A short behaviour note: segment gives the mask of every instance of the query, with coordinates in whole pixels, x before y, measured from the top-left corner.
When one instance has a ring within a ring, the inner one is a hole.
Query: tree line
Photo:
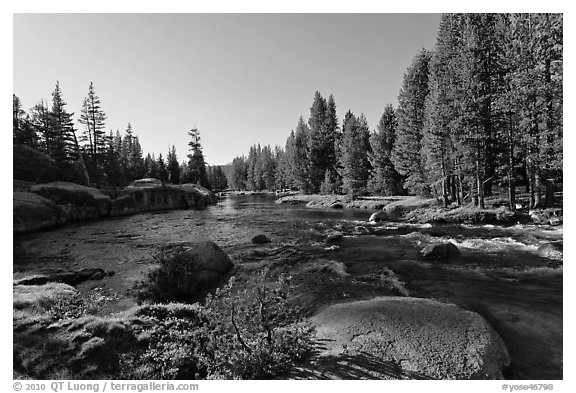
[[[221,167],[207,165],[203,155],[199,130],[195,127],[188,132],[190,138],[188,160],[179,163],[174,144],[169,148],[165,159],[161,153],[157,157],[149,152],[145,157],[138,138],[129,122],[122,135],[119,130],[106,132],[105,127],[106,115],[97,96],[92,81],[89,86],[88,93],[84,100],[78,121],[84,128],[78,136],[74,123],[74,114],[67,111],[58,81],[52,94],[52,101],[50,105],[43,99],[27,112],[22,107],[19,97],[13,94],[13,140],[15,161],[22,156],[30,161],[28,165],[35,166],[32,157],[42,157],[41,163],[49,163],[50,173],[40,176],[35,172],[19,172],[15,165],[15,172],[14,176],[33,181],[62,180],[100,187],[105,186],[122,187],[137,179],[146,178],[155,178],[175,184],[182,183],[198,183],[205,187],[220,190],[227,189],[227,180]]]
[[[363,114],[356,116],[349,110],[340,125],[336,116],[336,106],[333,95],[326,99],[316,91],[307,122],[301,117],[282,148],[253,146],[248,155],[234,158],[231,179],[232,188],[253,190],[270,189],[294,189],[309,193],[342,193],[352,195],[396,195],[401,194],[434,195],[446,205],[471,202],[483,209],[486,197],[492,195],[495,186],[507,187],[509,208],[516,209],[516,187],[525,186],[531,208],[552,206],[555,187],[562,184],[563,142],[563,18],[561,14],[442,14],[434,49],[420,49],[404,75],[397,107],[387,104],[375,131],[371,131]]]

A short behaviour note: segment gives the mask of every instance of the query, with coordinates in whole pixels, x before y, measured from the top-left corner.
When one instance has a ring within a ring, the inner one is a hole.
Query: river
[[[300,297],[311,313],[333,302],[368,298],[388,293],[379,287],[374,278],[384,274],[392,275],[400,281],[401,293],[412,296],[430,298],[459,305],[483,315],[503,338],[511,355],[512,365],[505,375],[507,379],[563,379],[562,329],[563,279],[562,264],[542,258],[534,252],[544,242],[563,239],[563,227],[543,227],[532,225],[517,225],[511,227],[385,223],[371,224],[367,222],[372,210],[324,210],[276,204],[271,196],[231,196],[206,209],[147,213],[134,216],[73,224],[55,230],[14,237],[14,277],[18,278],[32,274],[97,267],[116,272],[113,276],[79,285],[81,291],[96,292],[111,299],[111,312],[127,308],[135,304],[129,290],[154,264],[153,255],[164,246],[199,240],[213,240],[228,254],[238,267],[239,276],[253,274],[267,265],[291,272],[312,266],[335,269],[347,279],[326,281],[316,285],[312,274],[302,276],[314,290],[313,295]],[[462,255],[450,261],[434,262],[423,260],[418,251],[428,243],[450,240],[460,248]],[[344,240],[333,245],[323,242],[325,235],[334,229],[344,233]],[[263,233],[273,241],[267,245],[257,246],[251,243],[251,237]]]

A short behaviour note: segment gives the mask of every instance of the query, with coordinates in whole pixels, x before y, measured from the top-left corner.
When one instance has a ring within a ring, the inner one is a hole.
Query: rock
[[[125,195],[115,199],[111,203],[111,207],[110,216],[113,217],[129,215],[137,214],[140,210],[140,206],[136,201],[131,195]]]
[[[60,181],[43,184],[39,184],[31,187],[31,192],[39,195],[51,200],[58,205],[62,207],[65,212],[68,221],[76,221],[106,217],[110,215],[111,202],[111,198],[98,189],[68,182],[63,182]]]
[[[142,300],[151,300],[155,302],[162,302],[177,301],[190,302],[194,301],[223,281],[234,266],[229,257],[214,242],[208,241],[187,243],[185,247],[179,246],[160,257],[160,267],[149,274],[148,281],[143,283],[139,296]]]
[[[331,233],[325,238],[326,243],[334,243],[339,242],[343,240],[343,234],[340,232],[335,231]]]
[[[539,255],[543,257],[558,260],[563,260],[563,241],[553,241],[555,242],[550,242],[540,245],[536,252]]]
[[[384,211],[380,211],[372,214],[369,219],[369,222],[378,222],[385,221],[388,219],[387,215]]]
[[[67,219],[66,214],[63,209],[56,205],[54,202],[39,195],[27,192],[13,192],[13,233],[25,233],[55,227],[64,224]]]
[[[252,239],[252,243],[258,244],[262,244],[271,242],[271,241],[267,236],[261,234],[254,236]]]
[[[180,209],[204,207],[208,205],[217,203],[217,198],[214,193],[199,185],[190,183],[179,185],[164,184],[158,179],[147,178],[136,180],[124,189],[121,192],[117,202],[113,202],[113,208],[112,215],[121,215],[132,214],[143,211],[150,211]],[[129,196],[132,200],[128,199]]]
[[[329,205],[329,208],[336,209],[342,209],[344,208],[344,204],[343,203],[339,201],[335,201]]]
[[[460,250],[452,243],[449,242],[445,243],[441,243],[431,244],[424,247],[420,252],[423,257],[433,259],[445,259],[458,256],[460,255]]]
[[[316,328],[316,337],[326,347],[318,356],[360,356],[367,354],[381,361],[383,365],[392,363],[398,366],[401,370],[420,374],[428,378],[441,379],[503,379],[502,370],[510,361],[508,352],[502,340],[482,316],[455,306],[428,299],[396,297],[381,297],[370,300],[350,302],[330,306],[312,317],[310,321]]]
[[[31,285],[41,285],[52,282],[58,282],[70,285],[76,285],[82,282],[90,280],[99,280],[105,277],[107,274],[102,268],[88,268],[77,271],[50,274],[48,275],[39,275],[23,278],[15,281],[13,285],[22,285],[26,286]]]
[[[13,290],[13,308],[21,310],[27,308],[41,313],[46,305],[51,304],[60,299],[74,296],[77,292],[72,286],[62,283],[45,283],[41,285],[21,285],[14,281]]]
[[[164,184],[161,180],[153,178],[143,178],[145,179],[140,179],[136,180],[129,184],[130,187],[141,188],[152,188],[156,187],[161,186]]]

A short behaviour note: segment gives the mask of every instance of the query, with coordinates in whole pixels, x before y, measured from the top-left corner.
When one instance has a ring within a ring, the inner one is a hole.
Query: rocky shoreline
[[[444,208],[438,205],[438,201],[434,198],[425,198],[414,196],[366,197],[350,200],[344,196],[334,195],[313,195],[294,194],[278,198],[276,203],[280,204],[301,205],[311,208],[338,209],[356,209],[379,210],[370,215],[369,222],[394,221],[402,221],[422,223],[448,223],[512,225],[522,223],[530,223],[556,226],[563,224],[563,210],[558,208],[529,210],[523,209],[513,212],[502,206],[483,209],[466,206]]]
[[[35,184],[22,190],[22,186],[16,186],[13,195],[13,233],[18,234],[27,233],[61,226],[68,222],[75,222],[93,219],[124,216],[137,214],[141,212],[177,209],[191,209],[200,208],[217,203],[217,197],[210,191],[196,184],[183,184],[179,185],[165,184],[156,179],[142,179],[133,182],[121,191],[117,198],[112,198],[99,189],[68,182],[54,182],[43,184]]]

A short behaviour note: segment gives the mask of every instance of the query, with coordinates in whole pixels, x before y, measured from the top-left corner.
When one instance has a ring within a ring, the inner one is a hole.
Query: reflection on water
[[[404,283],[411,296],[434,298],[473,310],[484,316],[504,339],[512,357],[512,365],[506,377],[514,379],[562,379],[562,267],[538,256],[535,251],[539,245],[547,241],[562,239],[562,229],[520,225],[509,227],[396,223],[380,223],[376,225],[366,222],[373,211],[356,209],[328,210],[276,204],[271,196],[230,196],[216,205],[200,211],[187,210],[141,214],[136,216],[83,223],[48,232],[27,235],[15,239],[15,245],[33,254],[36,248],[47,259],[70,255],[76,258],[88,258],[96,265],[118,266],[131,263],[142,263],[144,256],[164,244],[209,239],[219,244],[238,265],[252,248],[251,239],[254,235],[264,234],[273,240],[273,244],[291,248],[312,258],[328,258],[342,263],[348,275],[357,276],[380,272],[384,266],[392,270]],[[451,241],[460,248],[462,255],[456,259],[442,263],[423,260],[418,253],[424,245],[439,241]],[[335,229],[345,234],[344,241],[336,247],[325,247],[320,236]],[[33,265],[24,258],[15,262],[15,271],[30,271]]]

